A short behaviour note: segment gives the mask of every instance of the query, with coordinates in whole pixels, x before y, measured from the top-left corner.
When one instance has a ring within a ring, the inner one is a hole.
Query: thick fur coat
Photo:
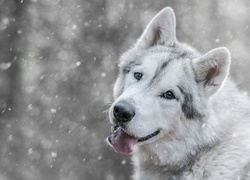
[[[239,91],[228,76],[229,68],[231,60],[229,51],[222,47],[211,50],[205,54],[201,54],[191,47],[176,40],[176,24],[174,12],[169,6],[158,13],[151,21],[132,49],[125,53],[121,58],[119,75],[114,87],[114,94],[115,100],[110,109],[109,114],[110,120],[114,127],[107,141],[118,153],[131,154],[134,167],[134,173],[131,179],[138,180],[216,180],[245,180],[250,179],[250,102],[247,95]]]

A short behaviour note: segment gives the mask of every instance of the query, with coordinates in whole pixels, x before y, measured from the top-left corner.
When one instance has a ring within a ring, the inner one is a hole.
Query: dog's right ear
[[[157,14],[150,22],[139,39],[135,45],[136,48],[138,48],[142,49],[154,46],[159,44],[169,46],[174,46],[175,42],[177,41],[176,38],[176,24],[175,15],[173,9],[169,7],[166,7]]]
[[[231,60],[230,55],[230,53],[228,49],[223,47],[221,47],[212,50],[200,57],[192,60],[192,66],[195,73],[197,83],[202,85],[204,89],[206,95],[209,96],[216,92],[223,83],[228,73]]]

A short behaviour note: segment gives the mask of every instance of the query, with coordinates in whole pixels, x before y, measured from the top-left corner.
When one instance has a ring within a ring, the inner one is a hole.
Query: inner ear
[[[217,48],[210,51],[204,55],[199,58],[192,60],[192,64],[195,74],[196,81],[200,84],[202,84],[207,95],[210,95],[217,91],[217,90],[222,84],[228,73],[230,62],[230,54],[227,48]]]
[[[154,29],[153,34],[154,32],[152,42],[148,45],[152,46],[157,45],[159,43],[160,45],[159,41],[160,42],[162,32],[161,34],[161,31],[160,26],[157,26],[155,30]],[[162,44],[163,46],[163,43]]]
[[[176,22],[174,12],[171,7],[167,7],[162,10],[152,19],[135,45],[135,47],[140,48],[146,48],[151,47],[156,45],[160,45],[173,46],[177,40],[176,39]]]
[[[208,71],[208,72],[204,80],[204,86],[208,85],[212,86],[216,86],[219,85],[214,83],[216,82],[211,82],[211,81],[214,77],[220,73],[220,69],[219,71],[218,67],[211,67]]]

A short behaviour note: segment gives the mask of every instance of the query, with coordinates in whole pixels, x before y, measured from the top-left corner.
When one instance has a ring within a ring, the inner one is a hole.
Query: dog
[[[179,42],[176,37],[176,23],[174,11],[170,7],[166,7],[153,18],[133,47],[121,56],[119,67],[119,75],[114,86],[114,101],[108,112],[112,128],[111,132],[107,139],[108,144],[118,153],[131,154],[134,168],[133,180],[218,180],[243,180],[250,179],[250,101],[246,93],[240,92],[228,75],[231,60],[229,50],[224,47],[215,48],[202,55],[189,45]]]

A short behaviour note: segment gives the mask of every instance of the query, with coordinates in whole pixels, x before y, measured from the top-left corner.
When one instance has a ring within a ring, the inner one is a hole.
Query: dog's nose
[[[132,119],[135,115],[135,111],[133,107],[133,106],[128,103],[124,101],[120,101],[122,102],[118,102],[114,107],[113,112],[114,116],[118,122],[123,123],[131,121]]]

